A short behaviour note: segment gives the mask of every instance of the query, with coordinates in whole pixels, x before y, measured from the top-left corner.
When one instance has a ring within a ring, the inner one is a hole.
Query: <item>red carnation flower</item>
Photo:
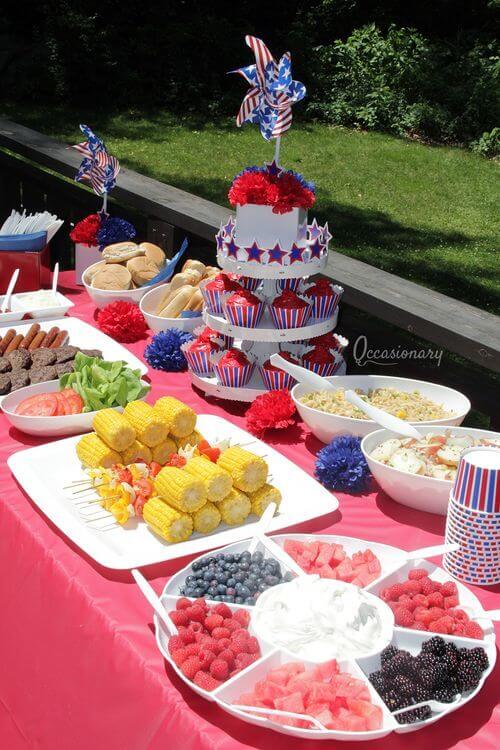
[[[144,318],[137,305],[123,301],[117,301],[107,305],[102,309],[98,311],[97,320],[100,329],[105,333],[117,341],[124,343],[133,343],[143,338],[147,330],[147,326]]]
[[[91,214],[86,217],[75,225],[73,229],[70,233],[70,237],[73,242],[84,244],[88,246],[95,246],[99,244],[96,239],[98,230],[100,229],[101,218],[99,214]]]
[[[251,433],[259,437],[268,429],[285,429],[294,423],[295,406],[287,390],[277,390],[275,391],[270,391],[258,396],[246,412],[246,419],[247,427]]]

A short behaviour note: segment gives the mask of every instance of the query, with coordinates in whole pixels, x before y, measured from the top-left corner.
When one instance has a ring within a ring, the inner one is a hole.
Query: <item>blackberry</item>
[[[427,719],[431,716],[431,710],[429,706],[424,706],[419,708],[408,711],[398,715],[395,717],[400,724],[411,724]]]
[[[429,688],[421,684],[418,684],[413,686],[412,696],[415,703],[419,703],[424,701],[430,699],[433,691]]]
[[[481,674],[481,670],[474,664],[471,664],[467,662],[461,662],[457,670],[456,675],[461,692],[469,691],[475,689],[479,683]]]
[[[369,675],[369,679],[371,683],[377,692],[381,693],[387,686],[387,682],[383,673],[381,670],[374,672]]]
[[[381,697],[383,698],[384,702],[387,706],[391,712],[403,707],[408,704],[403,697],[394,690],[390,689],[382,693]]]
[[[421,684],[429,689],[433,689],[438,685],[445,682],[449,678],[449,674],[445,666],[438,661],[435,660],[434,665],[419,672],[419,680]]]
[[[390,644],[381,652],[381,664],[382,666],[389,661],[398,653],[398,649],[394,645]]]
[[[446,643],[445,650],[441,660],[445,665],[450,673],[455,672],[459,662],[459,653],[457,648],[454,643]]]
[[[433,692],[432,697],[436,700],[444,703],[448,703],[452,702],[457,692],[447,687],[441,687]]]
[[[398,674],[403,674],[407,675],[413,672],[413,658],[409,652],[401,650],[389,661],[384,664],[382,670],[386,675],[394,677]]]
[[[422,652],[431,654],[435,656],[441,656],[445,654],[446,643],[442,637],[438,636],[434,636],[429,640],[423,643],[422,648]]]
[[[401,696],[405,698],[409,698],[413,695],[414,691],[414,685],[413,681],[406,676],[400,674],[391,679],[391,689],[392,689],[401,694]]]
[[[415,659],[415,668],[418,674],[421,670],[426,670],[433,667],[435,663],[435,657],[430,653],[425,652],[421,652]]]
[[[467,656],[465,660],[467,662],[475,665],[482,671],[486,670],[489,666],[489,660],[487,655],[484,649],[480,647],[476,647],[469,650],[466,649],[467,653]]]

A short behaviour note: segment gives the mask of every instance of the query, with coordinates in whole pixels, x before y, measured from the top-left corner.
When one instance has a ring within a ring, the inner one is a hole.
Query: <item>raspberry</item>
[[[409,599],[409,601],[405,604],[405,608],[407,608],[412,614],[417,607],[417,603],[413,600],[415,599]]]
[[[260,647],[257,638],[253,637],[248,638],[247,643],[247,649],[246,649],[249,654],[255,654],[260,653]]]
[[[450,634],[450,629],[448,626],[447,622],[445,622],[443,618],[439,619],[431,622],[428,627],[429,631],[444,634]]]
[[[185,651],[188,657],[189,656],[198,655],[201,648],[199,644],[195,643],[190,643],[185,646]]]
[[[198,643],[201,647],[205,647],[206,648],[207,643],[211,643],[212,639],[210,636],[205,633],[201,632],[196,634],[195,639],[196,637],[196,643]]]
[[[247,638],[234,638],[231,642],[231,648],[234,652],[236,654],[244,653],[248,652],[247,644],[249,639]]]
[[[467,622],[469,618],[468,617],[468,616],[463,610],[459,609],[455,609],[452,611],[448,612],[449,615],[453,617],[456,621],[460,621]]]
[[[423,594],[417,594],[413,597],[413,601],[417,606],[421,606],[427,608],[429,607],[429,601],[427,596]]]
[[[424,622],[417,620],[415,620],[411,627],[414,629],[422,631],[427,631],[427,627],[424,623]]]
[[[426,569],[420,568],[421,569],[417,568],[410,571],[408,576],[409,580],[419,580],[428,576],[428,572]]]
[[[432,620],[436,620],[443,616],[445,613],[444,609],[437,607],[431,607],[428,611],[432,616]]]
[[[185,597],[181,597],[177,602],[176,605],[176,609],[179,610],[184,610],[192,605],[192,603],[189,599]]]
[[[182,673],[189,679],[192,680],[197,672],[201,669],[201,664],[199,658],[196,656],[190,656],[182,663],[181,668]]]
[[[239,671],[247,667],[259,658],[258,655],[254,654],[241,653],[236,656],[236,659],[235,659],[238,671]]]
[[[224,603],[220,603],[218,604],[212,608],[212,612],[213,612],[220,615],[224,618],[230,618],[232,617],[232,613],[229,607]]]
[[[414,622],[414,618],[413,614],[408,608],[401,607],[396,610],[395,615],[395,622],[397,626],[404,627],[411,627]]]
[[[223,638],[229,638],[230,636],[230,631],[226,628],[222,627],[218,626],[220,627],[215,627],[212,631],[211,635],[215,640],[219,640]]]
[[[429,605],[432,607],[436,607],[443,608],[444,599],[441,593],[439,592],[432,592],[428,597]]]
[[[431,579],[430,578],[432,586],[432,591],[436,592],[441,592],[442,585],[439,581],[435,581]]]
[[[399,604],[405,606],[406,606],[408,602],[412,601],[412,597],[411,597],[407,594],[403,594],[399,597],[398,602]]]
[[[208,605],[204,597],[199,597],[194,600],[193,605],[199,606],[203,608],[206,612],[208,609]]]
[[[478,623],[470,621],[465,624],[464,636],[476,639],[483,639],[484,635],[483,631]]]
[[[455,635],[461,636],[465,634],[465,623],[459,621],[455,621],[454,624],[452,632]]]
[[[415,619],[416,623],[417,621],[422,623],[427,626],[431,623],[434,619],[433,615],[431,614],[429,610],[423,610],[423,611],[416,613],[415,614]]]
[[[235,631],[231,634],[231,638],[245,638],[245,639],[249,637],[249,635],[248,631],[244,628],[239,628],[239,629]]]
[[[194,621],[190,623],[189,628],[195,635],[199,634],[204,632],[204,628],[201,622],[195,621]]]
[[[192,622],[196,622],[203,623],[205,616],[205,610],[200,604],[196,604],[189,607],[185,610],[186,614]]]
[[[223,621],[223,617],[219,614],[210,614],[205,618],[204,623],[205,627],[210,631],[212,631],[216,628],[222,627]]]
[[[457,587],[455,583],[450,580],[441,586],[441,593],[443,597],[454,596],[458,596],[458,591]]]
[[[427,596],[427,595],[431,594],[434,590],[433,584],[430,578],[426,577],[425,578],[421,578],[419,581],[421,589],[421,593]]]
[[[229,675],[229,668],[228,664],[224,659],[217,658],[210,664],[210,674],[216,679],[222,681],[226,679]]]
[[[239,623],[233,619],[227,618],[226,617],[223,621],[223,627],[226,627],[231,633],[235,631],[240,629],[240,623]]]
[[[183,642],[181,637],[179,636],[172,636],[169,638],[168,645],[168,649],[170,654],[184,646],[184,642]]]
[[[215,679],[209,674],[206,672],[200,671],[195,674],[193,681],[198,687],[202,689],[207,691],[211,691],[218,687],[222,683]]]
[[[190,621],[188,615],[186,614],[186,610],[174,610],[169,613],[169,617],[176,626],[180,626],[182,625],[187,626]]]
[[[179,629],[179,636],[185,644],[195,643],[195,636],[194,632],[190,629],[183,627]]]
[[[416,580],[408,580],[403,583],[403,587],[404,593],[409,594],[416,594],[421,592],[421,585],[420,581]]]
[[[174,651],[171,655],[172,661],[177,665],[175,666],[181,667],[182,663],[187,659],[189,655],[185,648],[181,648]]]
[[[402,584],[398,583],[389,587],[386,592],[388,601],[398,601],[399,597],[403,594],[408,593],[404,588]]]
[[[215,642],[218,648],[219,652],[224,649],[232,647],[232,643],[230,639],[231,638],[223,637],[218,640],[214,639]]]
[[[218,654],[218,658],[223,660],[227,662],[228,666],[231,668],[234,662],[234,658],[235,656],[233,650],[229,648],[225,649],[224,649]]]
[[[212,651],[205,649],[201,649],[198,655],[201,665],[201,669],[207,671],[212,663],[216,657]]]
[[[248,611],[241,609],[235,611],[232,615],[233,619],[240,623],[243,627],[247,627],[249,623],[250,619],[250,615]]]
[[[379,595],[382,600],[385,601],[388,599],[388,593],[389,589],[385,588],[380,590]]]
[[[447,596],[449,597],[444,597],[444,607],[445,609],[449,609],[457,607],[459,603],[459,601],[458,597],[454,596]]]

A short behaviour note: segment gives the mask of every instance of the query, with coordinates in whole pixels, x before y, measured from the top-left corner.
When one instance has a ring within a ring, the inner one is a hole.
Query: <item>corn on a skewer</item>
[[[103,441],[99,437],[96,433],[90,433],[82,437],[77,444],[76,451],[78,457],[82,464],[88,467],[93,468],[102,467],[107,468],[112,466],[113,464],[121,462],[121,457],[119,453],[112,449]]]
[[[205,457],[199,456],[189,460],[184,468],[186,472],[204,482],[208,501],[215,503],[219,502],[228,495],[232,487],[232,481],[231,477],[228,473]]]
[[[196,413],[188,406],[175,398],[166,396],[157,400],[153,408],[154,412],[165,422],[171,435],[175,438],[181,438],[186,437],[195,430],[196,422]]]
[[[218,459],[217,464],[223,469],[229,473],[232,478],[234,486],[241,491],[250,493],[254,492],[265,484],[268,473],[268,467],[264,459],[250,452],[243,449],[238,446],[234,446],[229,448],[222,452]]]
[[[201,533],[211,533],[220,524],[221,518],[221,514],[216,506],[210,502],[206,502],[199,510],[191,515],[193,522],[194,531]]]
[[[177,452],[177,446],[173,439],[167,437],[164,441],[157,445],[152,449],[152,460],[162,465],[166,464],[169,460],[171,455]]]
[[[251,505],[247,495],[237,489],[233,488],[229,494],[219,503],[217,507],[221,514],[222,520],[230,526],[242,524],[251,512]]]
[[[128,502],[120,500],[111,505],[109,510],[113,515],[115,519],[120,525],[124,525],[128,521],[130,516],[129,507]]]
[[[148,446],[138,440],[135,440],[130,447],[122,452],[122,463],[126,466],[137,461],[143,461],[149,464],[152,460],[152,451]]]
[[[185,437],[180,438],[176,438],[175,443],[176,441],[177,449],[183,448],[187,448],[188,446],[195,447],[204,439],[200,432],[195,430]]]
[[[93,420],[93,427],[98,436],[108,445],[116,451],[120,452],[130,447],[136,437],[135,430],[123,415],[113,409],[104,409],[97,412]]]
[[[190,515],[179,512],[166,503],[161,498],[155,496],[146,502],[143,509],[143,518],[150,528],[157,534],[167,541],[173,543],[184,541],[191,536],[193,529],[193,521]]]
[[[205,486],[201,480],[195,478],[179,468],[166,466],[160,471],[155,479],[155,491],[161,498],[180,511],[187,512],[195,512],[205,504],[207,498]]]
[[[281,493],[277,488],[267,482],[258,490],[248,495],[251,505],[251,512],[258,516],[262,516],[262,515],[269,504],[274,502],[278,508],[282,499]]]
[[[142,443],[151,448],[161,443],[166,440],[168,433],[168,427],[164,420],[156,414],[151,406],[145,402],[137,400],[131,402],[125,406],[124,412],[124,416],[130,423],[136,432],[137,439]]]

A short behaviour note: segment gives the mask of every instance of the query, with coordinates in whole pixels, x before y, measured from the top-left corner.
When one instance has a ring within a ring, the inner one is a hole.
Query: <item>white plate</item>
[[[222,526],[210,535],[195,534],[186,542],[170,544],[150,532],[145,523],[132,520],[125,526],[103,532],[89,527],[82,518],[67,486],[72,482],[85,478],[75,451],[77,436],[15,453],[8,460],[8,465],[19,483],[34,502],[60,530],[85,552],[103,566],[118,569],[130,569],[194,554],[252,536],[257,519],[252,515],[244,525],[236,527]],[[266,457],[273,483],[282,491],[283,499],[279,513],[271,522],[271,530],[283,529],[332,512],[339,508],[337,499],[298,467],[269,446],[222,418],[210,415],[198,415],[197,427],[210,443],[225,438],[235,443],[244,444],[253,452]]]
[[[2,403],[2,410],[6,418],[14,427],[27,434],[48,437],[62,437],[81,434],[92,430],[92,424],[96,411],[78,414],[48,417],[34,416],[27,416],[16,414],[16,409],[20,402],[32,396],[44,393],[54,393],[59,391],[59,380],[53,380],[25,387],[12,392],[4,397]],[[118,411],[123,411],[122,407],[113,407]],[[144,386],[149,385],[142,380]]]
[[[12,301],[13,297],[11,297],[10,312],[0,313],[0,326],[8,326],[10,327],[13,322],[21,320],[24,316],[25,312],[21,310],[12,309]],[[0,295],[0,309],[2,304],[5,299],[5,295]],[[0,334],[1,336],[1,329]]]
[[[40,322],[41,329],[48,332],[53,327],[58,327],[61,331],[66,330],[68,334],[67,344],[76,346],[82,349],[98,349],[102,352],[104,360],[113,361],[123,360],[131,369],[138,369],[142,375],[147,374],[148,370],[147,366],[120,344],[96,328],[74,317],[67,317],[60,319],[52,319],[46,323]],[[33,320],[15,326],[16,332],[26,334],[33,324]],[[0,401],[1,405],[5,396],[1,396]]]
[[[271,644],[260,641],[262,657],[254,663],[225,682],[213,692],[208,692],[191,683],[174,664],[168,650],[168,632],[155,614],[154,618],[157,644],[162,654],[178,675],[191,689],[209,701],[215,702],[224,710],[247,723],[284,734],[304,739],[325,740],[360,741],[373,740],[387,735],[392,732],[407,733],[416,731],[445,718],[450,713],[459,709],[479,693],[494,668],[496,660],[496,647],[493,623],[480,621],[486,634],[483,641],[457,636],[442,636],[447,641],[454,642],[458,648],[482,646],[488,655],[489,667],[483,672],[481,681],[476,689],[465,694],[460,701],[441,713],[433,713],[431,717],[423,721],[408,725],[398,724],[368,680],[369,673],[380,669],[379,655],[338,662],[341,669],[365,680],[370,691],[372,702],[381,706],[383,713],[383,723],[379,730],[364,732],[309,730],[276,724],[268,717],[246,714],[230,703],[241,695],[251,691],[256,682],[264,678],[269,670],[280,664],[296,660],[282,649],[270,649]],[[395,582],[405,580],[411,568],[426,568],[432,578],[441,582],[453,580],[443,569],[425,560],[406,562],[404,550],[354,538],[332,535],[282,534],[272,537],[282,546],[286,538],[308,541],[312,540],[341,543],[349,554],[369,546],[381,562],[383,575],[364,589],[374,594]],[[392,642],[399,648],[405,649],[414,654],[419,653],[422,642],[431,638],[434,633],[394,627]],[[183,580],[190,566],[187,566],[167,582],[161,597],[168,611],[174,608],[179,595],[174,595],[174,591]],[[470,614],[482,612],[482,607],[476,596],[465,586],[456,581],[460,603]],[[241,551],[249,546],[247,541],[218,551]],[[252,618],[253,606],[227,604],[233,610],[241,608],[248,609]],[[256,635],[250,620],[249,631]],[[272,553],[266,550],[266,556],[272,557]]]

